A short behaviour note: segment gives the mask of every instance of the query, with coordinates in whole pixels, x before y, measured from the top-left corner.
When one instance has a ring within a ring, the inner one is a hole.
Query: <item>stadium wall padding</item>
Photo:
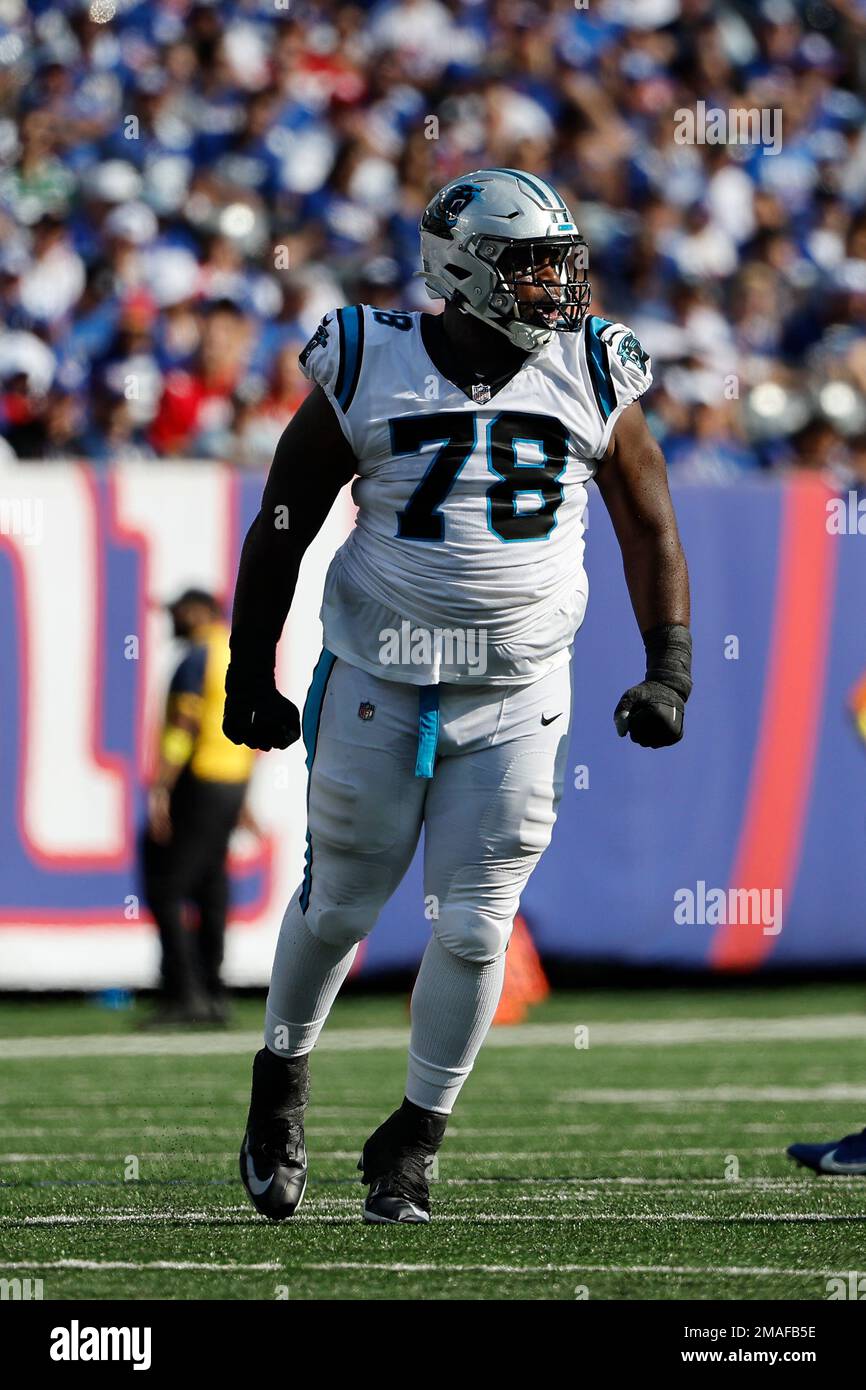
[[[671,750],[647,751],[615,736],[611,713],[622,691],[643,675],[643,654],[609,520],[593,488],[586,548],[591,602],[573,654],[574,707],[568,773],[553,842],[523,895],[522,909],[542,954],[586,962],[741,971],[798,966],[851,966],[866,963],[866,754],[846,702],[866,666],[866,534],[857,533],[856,497],[849,498],[847,531],[837,535],[827,521],[833,495],[817,477],[793,477],[672,487],[692,579],[695,683],[682,744]],[[162,603],[191,582],[230,596],[242,536],[258,505],[263,480],[211,464],[158,464],[98,473],[82,465],[23,465],[3,472],[0,488],[0,608],[6,637],[0,675],[0,981],[7,988],[143,986],[154,982],[158,963],[154,931],[140,902],[136,862],[145,781],[165,684],[175,659]],[[261,758],[254,779],[253,806],[269,833],[264,845],[240,838],[233,862],[234,907],[226,970],[234,984],[265,983],[280,919],[303,865],[305,776],[301,748]],[[280,653],[280,684],[300,705],[322,641],[317,608],[327,562],[352,519],[345,492],[307,559]],[[428,934],[420,853],[361,953],[359,970],[367,975],[417,965]]]

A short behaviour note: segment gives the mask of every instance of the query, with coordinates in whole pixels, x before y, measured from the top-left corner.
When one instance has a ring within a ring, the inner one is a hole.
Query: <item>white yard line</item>
[[[225,1126],[207,1125],[171,1124],[134,1126],[130,1124],[122,1127],[90,1126],[86,1127],[60,1126],[0,1126],[0,1136],[7,1135],[14,1139],[52,1136],[56,1138],[61,1128],[63,1137],[86,1137],[92,1140],[126,1138],[133,1134],[139,1139],[144,1138],[174,1137],[178,1135],[218,1138],[229,1138],[239,1144],[242,1132],[237,1123]],[[525,1138],[537,1132],[537,1125],[528,1125],[518,1128],[486,1127],[465,1127],[458,1125],[448,1125],[448,1138],[497,1136],[507,1138]],[[321,1126],[313,1121],[304,1125],[307,1138],[345,1137],[349,1125]],[[545,1134],[591,1134],[599,1132],[603,1127],[598,1123],[581,1125],[544,1125]],[[701,1132],[706,1128],[701,1123],[681,1129],[674,1126],[655,1125],[650,1127],[633,1126],[631,1131],[644,1130],[662,1133]]]
[[[628,1224],[655,1224],[674,1221],[702,1224],[727,1225],[796,1222],[832,1222],[839,1224],[866,1222],[866,1215],[836,1214],[824,1212],[761,1212],[720,1215],[685,1212],[626,1214],[608,1213],[522,1213],[475,1212],[466,1214],[446,1213],[436,1214],[436,1224],[507,1224],[523,1222],[538,1222],[552,1224],[606,1222]],[[82,1225],[141,1224],[172,1222],[192,1224],[215,1223],[245,1224],[265,1220],[255,1216],[250,1207],[233,1207],[204,1212],[150,1212],[87,1214],[52,1214],[18,1218],[0,1216],[0,1226],[21,1228],[35,1226],[61,1227]],[[314,1223],[323,1216],[307,1209],[293,1218],[293,1224]],[[361,1217],[348,1214],[328,1217],[332,1224],[352,1224]],[[246,1212],[245,1218],[234,1212]]]
[[[141,1271],[153,1270],[226,1272],[279,1271],[284,1267],[276,1262],[249,1264],[196,1262],[192,1261],[112,1261],[69,1259],[62,1259],[53,1261],[30,1261],[0,1262],[0,1270],[18,1269],[25,1270],[38,1269],[43,1270],[116,1270]]]
[[[97,1140],[175,1138],[179,1136],[217,1138],[240,1142],[241,1131],[237,1123],[226,1126],[189,1124],[140,1125],[132,1121],[122,1126],[92,1126],[42,1125],[36,1126],[0,1125],[0,1136],[8,1140],[58,1136],[59,1129],[64,1137]],[[517,1127],[455,1125],[448,1126],[448,1139],[471,1137],[527,1138],[538,1132],[538,1124],[529,1124]],[[659,1122],[628,1124],[629,1135],[670,1135],[703,1134],[707,1129],[704,1121],[685,1124]],[[589,1135],[599,1133],[605,1127],[598,1123],[576,1124],[554,1124],[544,1121],[544,1135]],[[788,1139],[791,1128],[790,1119],[771,1122],[739,1124],[739,1131],[749,1134],[778,1134]],[[314,1120],[305,1126],[307,1139],[344,1138],[355,1122],[331,1126],[319,1125]],[[797,1121],[798,1137],[809,1135],[819,1140],[826,1137],[827,1124]],[[777,1147],[762,1152],[779,1152]]]
[[[11,1153],[0,1153],[0,1164],[22,1164],[46,1162],[93,1162],[113,1165],[121,1162],[117,1155],[106,1153],[69,1152],[61,1153]],[[206,1151],[193,1154],[183,1153],[182,1158],[183,1163],[200,1163],[211,1159],[215,1160],[236,1159],[235,1153]],[[158,1152],[139,1150],[134,1156],[141,1160],[178,1160],[179,1156],[177,1152]]]
[[[495,1162],[543,1160],[560,1160],[638,1157],[644,1158],[717,1157],[730,1152],[731,1144],[716,1147],[688,1148],[636,1148],[607,1150],[567,1148],[556,1150],[459,1151],[450,1149],[442,1154],[442,1162]],[[120,1161],[115,1153],[57,1152],[36,1153],[14,1152],[0,1153],[0,1165],[69,1162],[115,1164]],[[213,1151],[200,1151],[182,1154],[183,1163],[195,1163],[236,1161],[236,1149]],[[358,1148],[314,1151],[316,1160],[320,1162],[357,1161],[360,1152]],[[156,1151],[138,1150],[135,1155],[139,1160],[177,1162],[180,1156],[177,1151]],[[752,1147],[736,1145],[737,1156],[765,1157],[779,1155],[780,1147]]]
[[[557,1175],[552,1177],[441,1177],[435,1181],[441,1189],[498,1187],[503,1188],[538,1187],[539,1193],[532,1195],[509,1195],[509,1202],[537,1203],[578,1201],[583,1202],[602,1197],[604,1188],[651,1188],[660,1194],[688,1195],[687,1188],[710,1192],[723,1188],[733,1193],[753,1191],[795,1196],[803,1196],[810,1178],[741,1178],[734,1180],[716,1177],[693,1178],[624,1176],[591,1178]],[[33,1186],[70,1188],[84,1186],[93,1189],[107,1186],[134,1188],[136,1184],[118,1179],[48,1179],[35,1181]],[[144,1186],[235,1186],[236,1178],[204,1179],[199,1182],[182,1179],[145,1179]],[[320,1196],[307,1198],[303,1210],[331,1205],[355,1204],[361,1197]],[[834,1175],[833,1187],[854,1189],[864,1181],[860,1175]],[[477,1204],[481,1195],[451,1199],[458,1204]],[[352,1180],[338,1179],[341,1186],[354,1186]],[[6,1220],[21,1220],[0,1216],[0,1226]]]
[[[613,1104],[632,1105],[655,1104],[676,1107],[686,1104],[709,1104],[749,1102],[768,1103],[808,1102],[861,1103],[866,1100],[866,1085],[835,1083],[829,1083],[808,1087],[786,1086],[739,1086],[720,1084],[716,1086],[644,1089],[606,1088],[581,1089],[557,1093],[555,1100],[562,1104]]]
[[[839,1271],[827,1269],[804,1269],[773,1267],[729,1266],[617,1265],[605,1264],[551,1264],[529,1266],[490,1264],[460,1264],[357,1262],[305,1262],[298,1266],[270,1262],[254,1263],[220,1263],[185,1261],[125,1261],[63,1259],[52,1261],[14,1261],[1,1264],[1,1270],[119,1270],[143,1272],[150,1270],[242,1273],[251,1272],[277,1272],[290,1276],[300,1270],[337,1273],[341,1272],[428,1273],[449,1275],[459,1273],[531,1275],[594,1273],[608,1274],[652,1274],[682,1276],[776,1277],[826,1278],[839,1276]]]
[[[808,1190],[807,1185],[815,1180],[810,1177],[795,1178],[781,1177],[743,1177],[735,1180],[722,1177],[688,1177],[602,1176],[584,1177],[558,1175],[551,1177],[517,1177],[513,1178],[485,1177],[467,1177],[463,1178],[441,1177],[437,1180],[440,1186],[487,1186],[493,1184],[508,1186],[543,1186],[552,1195],[558,1186],[567,1187],[582,1186],[590,1189],[607,1186],[629,1186],[679,1190],[690,1187],[717,1187],[729,1189],[733,1192],[749,1188],[773,1190],[795,1193]],[[837,1183],[855,1187],[864,1180],[857,1175],[834,1175],[834,1191]],[[544,1201],[546,1193],[533,1198],[509,1197],[510,1201],[531,1200]]]
[[[721,1177],[653,1177],[631,1176],[588,1177],[557,1175],[549,1177],[440,1177],[436,1182],[440,1188],[513,1187],[539,1187],[542,1191],[532,1196],[509,1196],[509,1202],[582,1201],[602,1194],[600,1189],[607,1187],[648,1187],[661,1193],[678,1191],[682,1196],[686,1188],[709,1189],[725,1188],[734,1193],[748,1190],[776,1192],[788,1195],[803,1195],[811,1178],[744,1177],[734,1180]],[[80,1181],[59,1179],[35,1182],[38,1187],[113,1186],[136,1187],[135,1181],[86,1179]],[[361,1197],[307,1196],[304,1209],[331,1204],[354,1203]],[[861,1175],[833,1175],[833,1188],[856,1187],[864,1181]],[[227,1179],[204,1179],[198,1184],[191,1180],[185,1185],[204,1186],[234,1186],[236,1178]],[[170,1186],[179,1185],[186,1180],[145,1180],[144,1186]],[[453,1199],[466,1203],[479,1201],[477,1197]],[[355,1185],[351,1179],[338,1179],[340,1185]],[[0,1217],[0,1225],[6,1218]]]
[[[712,1266],[704,1267],[658,1265],[556,1264],[529,1266],[478,1264],[468,1265],[443,1265],[428,1263],[365,1263],[349,1261],[304,1263],[299,1268],[325,1272],[356,1271],[371,1271],[403,1273],[464,1273],[509,1274],[590,1273],[692,1275],[761,1276],[775,1276],[821,1278],[837,1276],[839,1272],[834,1270],[763,1267]]]
[[[585,1022],[577,1015],[572,1023],[530,1023],[511,1028],[494,1028],[485,1042],[485,1048],[555,1047],[574,1050],[575,1026],[587,1027],[589,1046],[680,1046],[715,1042],[737,1044],[762,1041],[866,1040],[866,1014],[853,1013],[764,1019],[748,1018],[702,1018],[624,1022]],[[82,1058],[175,1055],[198,1056],[244,1054],[254,1052],[262,1045],[260,1032],[224,1032],[188,1031],[160,1034],[82,1035],[0,1039],[0,1057],[4,1060],[27,1060],[45,1057]],[[406,1048],[409,1029],[402,1027],[326,1029],[317,1045],[317,1051],[337,1052],[376,1051]]]

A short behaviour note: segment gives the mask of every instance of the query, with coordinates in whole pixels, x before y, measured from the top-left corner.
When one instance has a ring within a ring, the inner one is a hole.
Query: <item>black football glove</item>
[[[692,688],[691,671],[692,642],[689,630],[681,625],[665,624],[650,630],[644,636],[647,659],[647,669],[644,681],[626,691],[620,700],[614,713],[615,726],[621,738],[628,734],[634,742],[644,747],[657,748],[669,746],[679,742],[683,735],[684,707]]]
[[[249,684],[234,677],[230,665],[226,679],[226,697],[222,729],[227,738],[234,743],[262,751],[269,751],[274,748],[285,749],[300,738],[300,718],[298,708],[277,690],[275,685]]]
[[[659,748],[674,744],[683,737],[684,702],[674,690],[659,682],[645,681],[627,690],[620,700],[614,713],[614,723],[621,738],[629,734],[633,741],[644,747]]]
[[[226,697],[222,727],[225,736],[234,743],[262,751],[288,747],[300,738],[300,718],[298,708],[276,689],[273,671],[273,661],[261,660],[258,655],[238,650],[238,643],[232,638],[232,658],[227,670],[225,682]]]

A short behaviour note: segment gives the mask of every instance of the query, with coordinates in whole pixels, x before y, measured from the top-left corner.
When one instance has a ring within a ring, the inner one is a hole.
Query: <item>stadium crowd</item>
[[[418,221],[431,192],[456,174],[485,165],[523,167],[563,189],[589,242],[595,313],[630,324],[653,356],[656,385],[646,408],[677,475],[721,479],[749,470],[800,465],[866,484],[866,108],[866,3],[855,0],[387,0],[369,5],[285,0],[0,0],[0,448],[4,459],[219,459],[261,468],[306,389],[296,356],[324,312],[340,302],[432,308],[418,277]],[[690,142],[680,143],[677,112],[764,111],[780,138],[774,153],[757,139],[713,141],[698,117]]]

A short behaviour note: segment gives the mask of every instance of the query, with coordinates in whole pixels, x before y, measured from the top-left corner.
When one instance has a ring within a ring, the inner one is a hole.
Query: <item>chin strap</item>
[[[500,321],[486,317],[458,292],[453,301],[461,312],[469,314],[480,322],[503,334],[513,346],[525,352],[533,352],[546,345],[554,337],[554,329],[544,330],[524,323],[518,318]],[[528,341],[522,342],[516,341],[510,330],[515,327],[524,330]]]

